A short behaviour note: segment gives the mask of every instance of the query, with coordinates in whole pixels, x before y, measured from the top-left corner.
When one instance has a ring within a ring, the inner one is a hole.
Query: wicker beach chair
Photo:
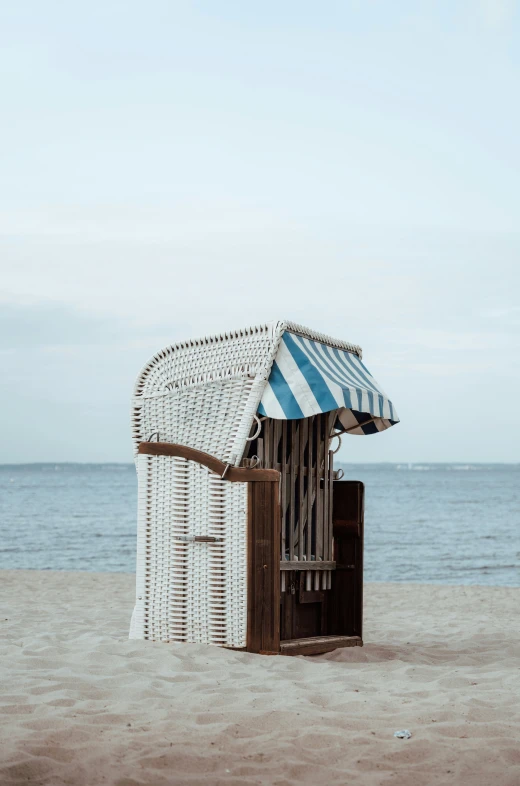
[[[362,644],[363,484],[341,480],[332,463],[342,434],[376,434],[399,421],[393,405],[361,361],[361,348],[283,320],[172,345],[156,354],[138,376],[133,397],[133,430],[138,478],[138,514],[136,598],[129,637],[159,641],[203,643],[267,653],[323,652],[339,646]]]

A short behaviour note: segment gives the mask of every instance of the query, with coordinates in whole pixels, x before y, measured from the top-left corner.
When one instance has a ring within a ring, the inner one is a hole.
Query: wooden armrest
[[[229,466],[214,456],[196,449],[174,443],[160,442],[141,442],[138,447],[138,453],[148,455],[178,457],[197,462],[230,482],[243,482],[265,481],[279,482],[281,473],[273,469],[242,468]]]

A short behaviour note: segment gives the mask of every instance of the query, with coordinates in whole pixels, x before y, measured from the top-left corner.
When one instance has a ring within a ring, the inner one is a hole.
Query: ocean
[[[520,586],[520,465],[480,464],[342,464],[346,478],[364,481],[366,489],[365,529],[365,580],[379,581]],[[0,465],[0,569],[80,570],[133,572],[135,567],[136,515],[137,484],[134,465],[128,464],[33,464],[29,465]]]

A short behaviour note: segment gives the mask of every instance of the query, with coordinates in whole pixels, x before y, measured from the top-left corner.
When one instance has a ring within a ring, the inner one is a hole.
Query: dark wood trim
[[[320,590],[317,591],[313,590],[309,591],[305,590],[304,585],[304,581],[300,579],[299,586],[299,603],[323,603],[325,599],[325,592]]]
[[[340,536],[345,535],[352,535],[360,538],[361,530],[361,523],[359,519],[357,520],[335,519],[334,522],[334,529],[335,533],[340,533]]]
[[[278,654],[280,647],[280,549],[281,523],[280,494],[279,483],[271,482],[248,484],[248,574],[247,649],[250,653]]]
[[[175,443],[157,442],[141,442],[138,448],[138,454],[178,457],[197,462],[230,482],[271,482],[280,480],[280,473],[272,469],[261,469],[241,468],[229,466],[215,457],[202,451]]]
[[[363,646],[362,638],[358,636],[318,636],[314,637],[280,641],[280,655],[313,655],[320,654],[344,647]]]

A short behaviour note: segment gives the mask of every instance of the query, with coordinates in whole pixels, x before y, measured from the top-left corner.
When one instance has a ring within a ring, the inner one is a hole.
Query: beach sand
[[[115,784],[119,786],[175,784],[399,784],[403,786],[434,784],[513,786],[520,785],[520,589],[389,584],[366,585],[365,648],[342,649],[319,657],[266,657],[196,645],[171,645],[127,640],[134,590],[134,576],[126,574],[6,571],[0,573],[0,621],[1,707],[0,783],[4,786],[15,784]],[[393,732],[409,728],[413,736],[408,740],[394,739]]]

